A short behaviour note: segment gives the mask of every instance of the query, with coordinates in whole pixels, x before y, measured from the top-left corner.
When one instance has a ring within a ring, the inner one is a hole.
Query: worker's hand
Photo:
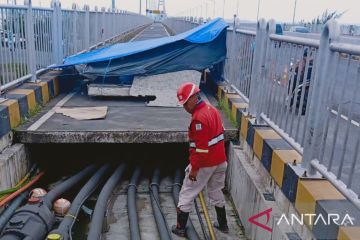
[[[198,170],[194,170],[192,168],[189,174],[189,179],[192,181],[197,181],[196,176],[197,178]]]

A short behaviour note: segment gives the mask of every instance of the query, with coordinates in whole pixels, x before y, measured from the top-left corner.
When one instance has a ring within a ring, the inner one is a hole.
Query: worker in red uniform
[[[179,236],[186,237],[185,227],[190,213],[192,209],[194,200],[203,189],[207,187],[210,204],[215,206],[218,223],[214,223],[214,227],[225,233],[229,232],[226,216],[225,207],[225,200],[222,191],[224,187],[227,164],[225,151],[224,138],[224,129],[220,115],[216,108],[211,105],[204,102],[199,95],[200,90],[194,83],[184,83],[178,90],[177,95],[179,102],[188,113],[192,114],[192,119],[189,128],[189,158],[190,162],[185,171],[186,174],[183,183],[180,193],[177,209],[177,225],[172,226],[172,232]]]

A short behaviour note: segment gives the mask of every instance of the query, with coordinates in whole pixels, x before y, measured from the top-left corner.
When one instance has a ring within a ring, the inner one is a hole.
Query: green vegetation
[[[224,98],[221,98],[218,103],[218,104],[217,108],[223,111],[234,127],[239,128],[239,125],[236,120],[233,116],[227,102],[226,102]]]
[[[17,127],[18,127],[24,124],[31,118],[35,116],[42,110],[43,106],[40,104],[36,104],[35,108],[31,111],[29,113],[28,117],[21,117],[20,122],[18,126],[12,129],[12,131],[16,131]]]
[[[42,105],[38,104],[36,104],[35,108],[31,111],[29,113],[29,118],[30,118],[36,115],[41,111],[42,107]]]

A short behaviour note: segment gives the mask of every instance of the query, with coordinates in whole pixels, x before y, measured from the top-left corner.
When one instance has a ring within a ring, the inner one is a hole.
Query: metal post
[[[115,9],[115,0],[112,0],[112,10],[114,13]]]
[[[103,6],[101,10],[102,12],[102,19],[101,23],[102,21],[101,28],[101,41],[103,42],[105,39],[105,9]]]
[[[216,8],[215,4],[216,4],[215,0],[213,0],[213,18],[215,18],[215,6]]]
[[[140,0],[139,7],[139,15],[141,15],[141,9],[142,1]]]
[[[258,4],[257,15],[257,22],[259,18],[260,4],[261,6],[261,0],[258,0]]]
[[[293,15],[293,19],[292,23],[294,26],[295,20],[296,8],[297,4],[297,0],[295,0],[294,9]]]
[[[239,0],[237,0],[236,14],[238,17],[239,15]]]
[[[77,20],[78,22],[77,16],[78,18],[77,13],[77,5],[75,3],[72,5],[73,13],[73,22],[72,20],[73,26],[73,35],[72,33],[73,39],[73,54],[77,53],[78,51],[78,47],[77,30],[77,25],[78,27]]]
[[[91,44],[97,44],[99,41],[98,36],[99,32],[98,13],[98,8],[96,5],[94,9],[95,13],[94,19],[95,18],[94,26],[93,26],[95,30],[93,31],[94,37],[94,42]]]
[[[59,1],[60,0],[53,0],[52,4],[51,4],[53,9],[52,24],[51,29],[52,27],[52,47],[53,63],[58,64],[62,63],[63,56],[62,39],[62,30],[61,9],[61,5]]]
[[[84,30],[85,34],[84,38],[85,42],[84,42],[85,44],[85,49],[89,49],[90,45],[90,19],[89,6],[87,5],[84,6],[85,14],[85,25],[84,23],[85,32]]]
[[[335,20],[329,20],[322,31],[319,48],[316,61],[316,69],[314,81],[310,86],[310,92],[312,92],[307,121],[305,132],[304,153],[303,161],[302,165],[308,169],[310,175],[315,173],[315,171],[310,164],[311,160],[319,158],[324,130],[323,126],[326,119],[327,109],[327,103],[330,87],[328,83],[329,75],[329,70],[337,66],[332,66],[333,61],[332,60],[335,56],[334,52],[330,50],[330,44],[339,41],[340,32],[340,28]]]
[[[26,46],[28,55],[27,62],[28,60],[29,73],[32,75],[31,80],[32,82],[36,81],[36,60],[35,45],[34,32],[34,28],[32,12],[32,5],[31,0],[27,0],[29,1],[25,1],[25,3],[28,7],[27,8],[26,19],[25,23],[26,33]]]
[[[259,123],[263,123],[263,121],[260,114],[266,111],[266,106],[268,99],[264,98],[268,93],[269,88],[267,88],[268,84],[266,80],[266,75],[267,73],[265,72],[266,64],[272,60],[268,59],[270,55],[271,45],[270,35],[274,33],[275,33],[276,24],[274,19],[272,19],[268,21],[266,29],[266,33],[264,43],[264,47],[263,54],[261,60],[261,70],[259,78],[260,82],[258,86],[259,90],[258,91],[258,103],[256,111],[256,122]]]
[[[225,0],[223,0],[223,10],[222,17],[224,20],[225,14]]]
[[[260,90],[260,75],[262,66],[261,65],[262,60],[265,54],[266,32],[266,22],[264,19],[260,19],[257,24],[257,28],[255,40],[254,44],[254,54],[252,70],[251,75],[251,80],[249,98],[249,113],[254,116],[255,116],[258,111],[261,97],[259,94]]]

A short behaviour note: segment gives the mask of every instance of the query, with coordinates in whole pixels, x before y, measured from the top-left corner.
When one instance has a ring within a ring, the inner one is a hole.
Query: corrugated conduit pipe
[[[156,167],[153,174],[152,181],[150,185],[150,198],[154,216],[157,226],[160,237],[161,240],[170,240],[172,239],[170,231],[167,224],[166,219],[161,209],[159,197],[160,172],[160,168]]]
[[[104,180],[104,176],[107,172],[111,164],[104,164],[87,182],[81,189],[73,201],[69,210],[60,224],[57,229],[51,231],[47,239],[52,240],[66,240],[71,239],[71,230],[74,223],[77,217],[79,211],[81,207],[85,201],[96,189]]]
[[[177,206],[179,199],[179,193],[181,189],[182,175],[182,171],[179,169],[177,169],[175,173],[174,179],[173,190],[172,192],[174,201],[176,206]],[[187,222],[186,229],[186,233],[188,238],[192,240],[199,240],[200,238],[194,227],[190,218],[189,218]]]
[[[101,234],[103,225],[103,221],[106,213],[107,205],[110,196],[113,190],[123,175],[124,171],[125,171],[126,165],[125,163],[121,163],[117,168],[112,175],[107,181],[100,193],[96,203],[94,211],[92,217],[88,235],[87,240],[97,240],[101,238]]]
[[[137,184],[139,180],[140,176],[141,170],[138,166],[134,172],[132,176],[129,184],[127,194],[128,192],[127,198],[128,216],[129,220],[130,232],[130,239],[133,240],[139,240],[141,239],[137,213],[136,200]]]

